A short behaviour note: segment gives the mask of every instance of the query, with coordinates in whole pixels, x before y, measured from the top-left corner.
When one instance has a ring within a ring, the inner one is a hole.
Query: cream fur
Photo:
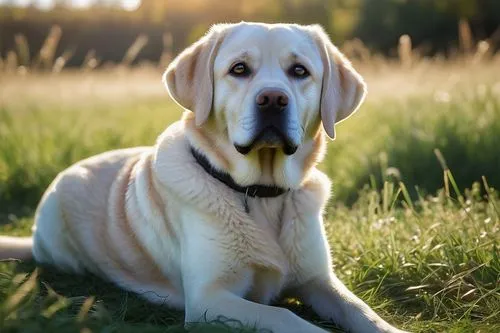
[[[186,310],[186,324],[224,316],[279,333],[324,332],[286,309],[267,305],[284,292],[298,297],[311,306],[326,320],[333,320],[352,332],[402,332],[388,324],[343,285],[334,275],[321,214],[330,194],[330,180],[315,167],[324,155],[324,136],[320,120],[332,137],[334,121],[342,119],[354,112],[364,95],[365,88],[361,78],[339,54],[319,26],[240,24],[215,26],[209,34],[178,57],[166,72],[165,81],[172,96],[182,105],[194,111],[186,111],[182,120],[170,126],[159,138],[155,146],[112,151],[81,161],[58,175],[43,197],[35,216],[33,255],[37,261],[78,273],[90,271],[142,295],[151,301]],[[276,149],[262,148],[243,156],[234,149],[234,140],[247,140],[253,121],[251,109],[256,90],[276,85],[290,94],[292,111],[287,129],[300,146],[295,154],[287,156]],[[189,150],[190,145],[202,151],[216,168],[226,171],[241,185],[256,183],[276,184],[291,189],[277,198],[248,198],[249,214],[244,209],[244,194],[236,192],[209,175],[197,164]],[[224,74],[233,58],[243,56],[254,65],[256,75],[250,80],[235,81]],[[283,70],[297,59],[290,60],[290,51],[308,65],[312,76],[301,83],[290,80]],[[331,73],[336,69],[343,72],[337,75]]]

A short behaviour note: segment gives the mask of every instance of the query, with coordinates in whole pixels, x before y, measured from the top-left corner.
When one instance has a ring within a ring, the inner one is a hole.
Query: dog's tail
[[[0,260],[10,259],[29,260],[33,258],[32,250],[33,246],[33,241],[32,237],[20,237],[0,236]]]

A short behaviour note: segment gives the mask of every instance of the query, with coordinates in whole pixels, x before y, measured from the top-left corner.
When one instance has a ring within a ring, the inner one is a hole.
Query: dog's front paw
[[[389,324],[385,322],[381,323],[376,323],[376,328],[374,331],[374,332],[379,333],[409,333],[411,332],[401,330],[397,328],[392,326]]]

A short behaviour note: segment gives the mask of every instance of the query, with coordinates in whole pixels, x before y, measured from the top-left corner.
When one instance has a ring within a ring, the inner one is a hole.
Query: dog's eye
[[[304,66],[299,64],[294,64],[289,70],[289,75],[291,75],[293,77],[300,78],[304,78],[309,76],[310,75],[308,71]]]
[[[245,77],[249,76],[251,72],[248,66],[244,63],[240,62],[241,63],[236,63],[236,64],[232,66],[229,72],[232,75],[236,77]]]

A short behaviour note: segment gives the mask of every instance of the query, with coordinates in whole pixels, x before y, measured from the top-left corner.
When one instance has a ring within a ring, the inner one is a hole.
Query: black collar
[[[232,189],[238,192],[243,193],[248,196],[253,197],[260,197],[265,198],[276,197],[281,195],[288,191],[281,187],[266,185],[261,185],[259,184],[247,186],[241,186],[235,182],[229,174],[217,170],[211,165],[206,156],[205,156],[200,153],[195,149],[191,146],[191,152],[193,156],[196,160],[203,168],[206,172],[226,185]]]

